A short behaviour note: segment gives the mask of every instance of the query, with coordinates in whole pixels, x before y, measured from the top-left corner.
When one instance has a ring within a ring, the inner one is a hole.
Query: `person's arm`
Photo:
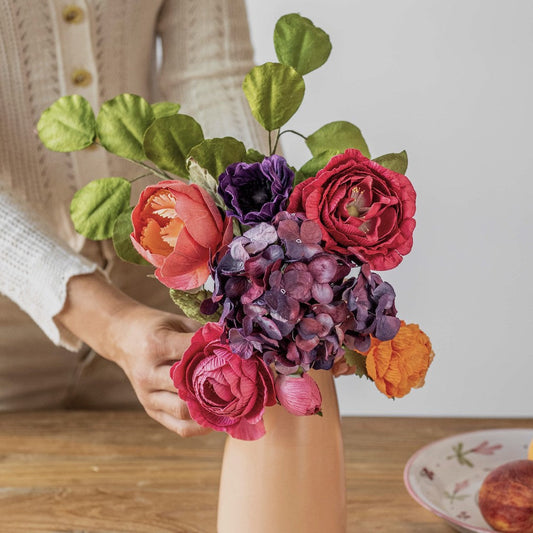
[[[34,212],[35,207],[24,201],[13,191],[0,187],[0,263],[0,292],[20,307],[42,330],[53,343],[74,351],[81,347],[81,341],[69,331],[54,321],[54,317],[62,308],[65,302],[67,281],[73,276],[92,273],[98,269],[97,265],[76,253],[66,244],[59,239],[38,213]]]
[[[54,343],[72,350],[79,349],[82,340],[102,356],[115,362],[125,371],[140,401],[150,416],[168,428],[183,436],[205,433],[205,429],[192,422],[185,404],[179,398],[169,376],[170,361],[180,358],[190,341],[190,333],[197,325],[187,319],[144,306],[128,297],[108,282],[95,264],[76,253],[58,238],[27,205],[9,191],[0,190],[0,209],[3,215],[0,219],[0,291],[25,311]]]
[[[203,428],[191,420],[186,404],[178,396],[171,380],[169,372],[171,365],[182,356],[189,343],[197,324],[184,317],[160,311],[138,303],[113,286],[99,273],[72,277],[68,283],[67,299],[63,310],[55,317],[58,322],[89,345],[100,355],[119,365],[127,375],[141,403],[149,415],[166,427],[184,437],[207,433],[208,429]]]

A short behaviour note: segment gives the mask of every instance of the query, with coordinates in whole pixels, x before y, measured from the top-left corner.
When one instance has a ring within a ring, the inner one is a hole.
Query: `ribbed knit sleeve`
[[[65,302],[67,282],[72,276],[95,272],[97,266],[76,253],[54,236],[52,232],[42,226],[42,220],[33,214],[29,207],[23,205],[9,193],[0,191],[0,255],[1,259],[0,278],[0,292],[19,305],[39,326],[54,343],[72,350],[79,349],[82,343],[67,330],[59,326],[52,318],[62,310]]]
[[[242,84],[245,74],[253,67],[253,50],[251,44],[244,0],[166,0],[159,15],[158,30],[162,38],[163,60],[159,78],[159,86],[164,100],[176,101],[182,105],[181,112],[192,115],[202,126],[206,138],[232,136],[242,141],[247,147],[266,152],[268,144],[267,134],[253,118],[242,90]]]

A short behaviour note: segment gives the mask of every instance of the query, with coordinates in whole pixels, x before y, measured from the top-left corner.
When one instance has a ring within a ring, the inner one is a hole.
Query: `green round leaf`
[[[243,143],[231,137],[207,139],[202,142],[191,149],[189,156],[198,162],[198,164],[209,172],[213,177],[218,178],[224,172],[228,165],[237,162],[243,161],[246,155],[246,150]]]
[[[155,118],[152,108],[148,102],[141,97],[136,95],[124,93],[104,103],[101,108],[96,120],[98,137],[102,145],[109,151],[119,156],[137,161],[144,160],[143,139],[145,132]]]
[[[78,95],[61,97],[43,112],[37,125],[38,135],[45,146],[50,150],[62,152],[67,152],[81,150],[89,146],[93,143],[96,133],[96,128],[94,112],[86,99]]]
[[[168,102],[158,102],[151,105],[155,118],[160,118],[162,117],[174,115],[178,113],[181,107],[180,104]]]
[[[374,161],[384,167],[394,171],[401,174],[405,174],[407,170],[408,164],[408,158],[407,153],[404,149],[401,153],[391,153],[375,158]]]
[[[188,171],[186,163],[189,152],[192,148],[204,140],[203,132],[200,126],[192,117],[183,114],[171,115],[173,116],[163,117],[155,120],[146,132],[144,139],[144,149],[147,157],[161,169],[170,171],[179,176],[188,177]]]
[[[295,181],[295,185],[308,178],[316,175],[318,171],[324,168],[332,158],[342,152],[335,150],[327,150],[322,152],[305,163],[296,174]]]
[[[213,315],[205,315],[200,312],[200,304],[206,299],[211,297],[212,295],[211,291],[203,289],[192,291],[185,291],[170,289],[170,296],[172,300],[183,312],[186,316],[203,324],[210,322],[217,322],[220,318],[221,314],[221,310],[217,310]]]
[[[300,74],[304,75],[318,68],[325,63],[330,54],[332,47],[328,34],[314,25],[312,21],[295,13],[282,16],[276,24],[274,32],[274,45],[279,62],[294,67]]]
[[[366,157],[370,158],[370,152],[359,128],[350,122],[342,121],[337,121],[326,124],[307,138],[306,143],[314,157],[322,152],[328,150],[335,150],[342,152],[349,148],[354,148],[359,150]]]
[[[249,163],[262,162],[266,156],[260,152],[252,148],[249,148],[246,153],[246,155],[244,159],[244,162]]]
[[[140,265],[149,265],[150,263],[143,258],[135,249],[132,244],[130,236],[133,230],[133,226],[131,218],[132,207],[119,215],[115,222],[113,229],[112,238],[115,251],[120,259],[127,262]]]
[[[298,109],[303,99],[305,91],[305,84],[301,75],[292,67],[278,63],[266,63],[252,69],[245,77],[243,84],[243,89],[253,115],[262,126],[269,131],[276,130],[285,124],[294,114]]]
[[[127,180],[117,177],[95,179],[74,194],[70,207],[70,215],[77,232],[92,240],[103,240],[111,237],[116,220],[122,212],[128,209],[130,201],[131,185]]]
[[[191,157],[188,157],[187,164],[189,175],[189,180],[191,184],[195,184],[201,187],[209,193],[217,205],[225,211],[226,207],[222,198],[218,193],[218,181],[204,167],[199,165],[198,162]]]
[[[356,351],[350,350],[345,347],[345,354],[344,354],[346,362],[349,366],[355,366],[355,373],[357,376],[362,378],[363,376],[368,378],[368,375],[366,365],[366,356]]]

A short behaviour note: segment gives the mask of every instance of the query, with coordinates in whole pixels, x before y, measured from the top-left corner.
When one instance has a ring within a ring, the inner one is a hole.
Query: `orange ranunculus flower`
[[[221,248],[230,242],[233,236],[231,220],[222,215],[211,196],[202,188],[194,184],[188,184],[172,179],[148,187],[141,193],[138,203],[132,213],[133,231],[131,235],[132,242],[137,251],[148,261],[157,267],[155,274],[161,283],[171,288],[185,290],[197,288],[205,282],[210,274],[209,261]]]
[[[407,324],[402,321],[399,331],[391,341],[380,341],[372,336],[371,341],[371,347],[366,353],[366,367],[368,375],[375,383],[378,389],[389,397],[403,397],[413,388],[419,388],[424,384],[425,376],[434,356],[431,343],[429,337],[421,330],[417,324]]]

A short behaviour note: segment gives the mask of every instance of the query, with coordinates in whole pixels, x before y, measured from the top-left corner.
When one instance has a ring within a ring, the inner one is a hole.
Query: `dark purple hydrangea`
[[[369,264],[363,264],[358,276],[343,293],[343,298],[346,302],[349,310],[353,312],[355,322],[352,329],[345,336],[345,343],[348,348],[366,352],[370,347],[370,334],[383,342],[394,338],[400,327],[400,319],[396,317],[395,298],[395,292],[391,285],[383,281],[379,275],[370,271]]]
[[[302,369],[330,369],[337,355],[342,355],[344,343],[350,348],[360,349],[373,333],[380,338],[390,335],[395,326],[390,320],[396,312],[394,305],[394,290],[364,266],[357,278],[347,278],[353,266],[341,257],[325,251],[321,245],[320,227],[302,215],[280,212],[270,223],[260,223],[232,241],[227,252],[215,266],[215,289],[212,299],[205,301],[201,309],[212,312],[222,303],[222,319],[225,324],[225,336],[233,351],[246,358],[257,352],[261,353],[265,362],[274,364],[279,373],[290,374]]]
[[[283,157],[272,155],[261,162],[251,163],[238,162],[228,166],[219,178],[219,192],[228,208],[227,214],[236,217],[238,221],[250,227],[261,222],[270,222],[274,216],[286,207],[293,183],[294,174]]]

